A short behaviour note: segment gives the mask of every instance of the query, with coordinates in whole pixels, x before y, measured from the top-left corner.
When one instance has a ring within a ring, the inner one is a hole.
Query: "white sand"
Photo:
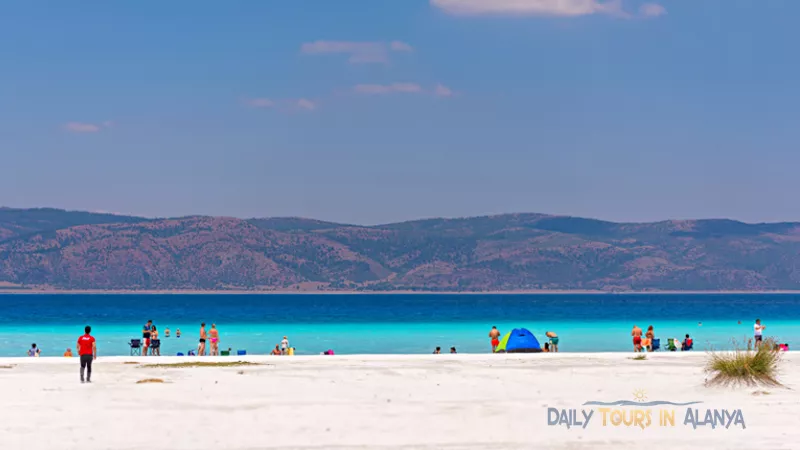
[[[0,358],[0,376],[1,421],[0,444],[10,450],[65,449],[260,449],[264,448],[509,449],[618,449],[635,445],[648,449],[725,448],[770,450],[800,448],[800,386],[800,355],[787,353],[781,379],[789,388],[705,388],[702,352],[688,354],[654,354],[645,361],[633,361],[630,354],[449,355],[379,356],[246,357],[248,361],[263,362],[262,366],[219,368],[141,368],[124,361],[171,362],[193,360],[179,357],[144,358],[102,357],[95,363],[92,385],[78,383],[78,359],[52,358]],[[683,426],[685,407],[676,407],[676,426],[640,428],[604,426],[597,410],[586,429],[547,425],[547,407],[578,408],[586,401],[633,400],[634,389],[646,390],[647,400],[702,401],[698,408],[741,409],[747,429]],[[135,384],[144,378],[163,378],[166,384]],[[225,357],[205,360],[235,361],[243,358]]]

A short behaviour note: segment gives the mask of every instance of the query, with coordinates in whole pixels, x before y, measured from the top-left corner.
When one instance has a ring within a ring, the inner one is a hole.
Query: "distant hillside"
[[[644,290],[747,290],[800,289],[800,223],[748,224],[727,220],[671,221],[652,223],[616,223],[590,219],[536,214],[514,214],[454,219],[432,219],[369,227],[346,225],[299,218],[236,219],[232,218],[194,217],[150,220],[142,218],[45,209],[4,209],[0,209],[0,285],[47,286],[66,289],[217,289],[256,290],[292,289],[315,290],[355,289],[373,291],[402,290],[461,291],[585,289],[615,291]]]

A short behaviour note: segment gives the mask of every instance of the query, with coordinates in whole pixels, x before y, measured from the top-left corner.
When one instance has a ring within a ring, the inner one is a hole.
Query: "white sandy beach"
[[[632,361],[632,354],[449,355],[244,357],[202,358],[203,362],[248,360],[265,365],[237,367],[147,368],[124,362],[169,363],[196,360],[183,357],[101,357],[94,364],[93,384],[79,384],[77,358],[0,358],[0,396],[3,406],[0,421],[0,440],[9,450],[68,449],[260,449],[283,448],[328,449],[533,449],[617,449],[641,444],[647,449],[726,448],[770,450],[800,448],[800,357],[793,352],[785,355],[781,379],[788,388],[705,388],[702,352],[687,354],[651,354],[646,361]],[[548,407],[586,409],[599,407],[581,405],[587,401],[634,400],[633,391],[643,389],[647,401],[704,402],[691,408],[740,410],[746,426],[716,427],[683,425],[686,407],[666,407],[677,410],[675,426],[630,427],[603,425],[599,411],[585,427],[548,426]],[[165,384],[136,384],[146,378],[162,378]]]

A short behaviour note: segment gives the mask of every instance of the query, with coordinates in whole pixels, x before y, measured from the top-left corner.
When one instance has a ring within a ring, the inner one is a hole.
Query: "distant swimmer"
[[[633,336],[633,344],[635,352],[640,352],[642,348],[641,346],[642,342],[642,330],[634,324],[631,335]]]
[[[433,353],[434,354],[440,354],[441,352],[441,347],[436,347]]]
[[[456,354],[457,353],[456,348],[457,347],[451,347],[450,349],[450,353],[452,354]]]
[[[164,334],[165,333],[164,337],[168,338],[169,336],[170,338],[170,330],[169,328],[165,328]]]
[[[177,328],[176,331],[176,338],[180,338],[181,336],[181,332],[179,328]]]
[[[488,335],[489,336],[491,340],[491,344],[492,352],[495,352],[500,343],[499,339],[500,335],[500,333],[496,326],[493,326]]]

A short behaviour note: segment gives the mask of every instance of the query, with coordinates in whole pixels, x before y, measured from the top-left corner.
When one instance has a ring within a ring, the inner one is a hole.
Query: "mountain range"
[[[731,220],[676,220],[648,223],[619,223],[583,218],[530,213],[447,219],[429,219],[375,226],[348,225],[301,218],[263,218],[247,219],[201,216],[159,219],[43,208],[32,209],[0,208],[0,287],[76,290],[159,290],[444,291],[599,290],[606,291],[687,290],[795,290],[800,288],[800,223],[749,224]]]

